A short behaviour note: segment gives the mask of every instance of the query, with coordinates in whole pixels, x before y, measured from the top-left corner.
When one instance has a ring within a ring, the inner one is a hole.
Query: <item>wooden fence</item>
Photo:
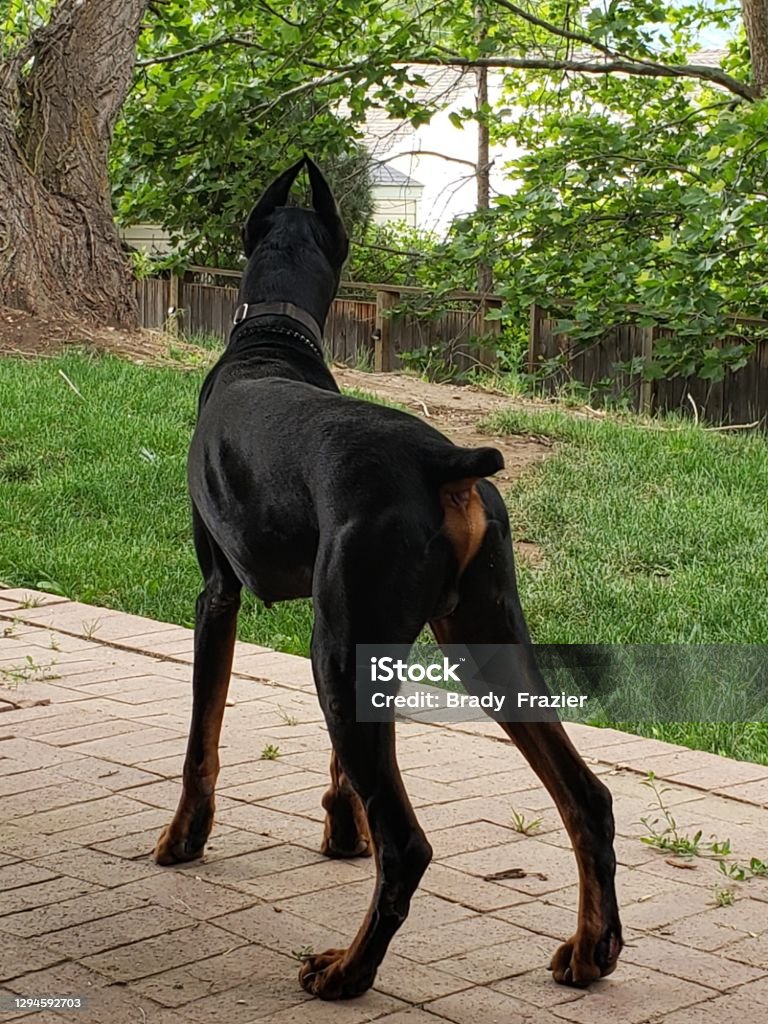
[[[499,321],[485,319],[486,310],[500,307],[500,297],[457,291],[440,298],[440,312],[434,312],[434,302],[422,289],[381,284],[342,282],[339,296],[333,303],[325,328],[326,355],[334,361],[350,364],[367,363],[379,371],[396,369],[403,365],[403,353],[434,348],[440,359],[456,370],[463,371],[475,366],[493,367],[496,361],[494,340],[499,331]],[[144,278],[136,282],[141,325],[149,328],[180,327],[186,334],[205,333],[227,339],[237,301],[238,271],[192,267],[181,277]],[[169,318],[170,307],[177,311]]]
[[[678,411],[693,415],[693,403],[701,418],[718,425],[753,423],[768,419],[768,341],[756,341],[744,367],[735,371],[727,369],[721,381],[706,380],[695,376],[647,380],[640,368],[652,358],[657,339],[673,336],[673,332],[656,327],[642,327],[628,323],[609,327],[592,342],[574,342],[565,334],[556,332],[557,318],[535,304],[531,307],[528,360],[529,373],[541,374],[544,388],[552,394],[569,381],[575,381],[589,388],[597,402],[624,400],[632,410],[645,413]],[[757,328],[768,331],[768,321],[733,317],[734,333],[716,344],[723,346],[751,341],[744,331]],[[625,365],[635,361],[636,372],[628,372]]]

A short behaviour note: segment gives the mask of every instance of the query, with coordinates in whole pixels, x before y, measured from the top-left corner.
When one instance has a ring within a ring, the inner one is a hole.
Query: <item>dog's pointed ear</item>
[[[267,188],[251,211],[242,229],[243,246],[246,258],[250,257],[260,234],[259,228],[262,223],[273,212],[276,207],[285,206],[291,186],[305,163],[305,158],[303,157],[276,178]]]
[[[312,192],[312,205],[338,245],[343,261],[346,257],[349,246],[347,233],[340,215],[338,206],[328,183],[320,169],[309,156],[305,154],[304,158],[308,173]]]
[[[311,186],[313,207],[320,215],[323,220],[328,222],[339,216],[337,204],[327,181],[318,166],[306,154],[304,158],[306,164]]]

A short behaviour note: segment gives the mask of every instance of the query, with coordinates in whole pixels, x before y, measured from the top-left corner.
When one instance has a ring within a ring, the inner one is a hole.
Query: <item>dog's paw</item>
[[[194,842],[188,837],[178,835],[171,824],[165,827],[159,837],[153,852],[153,859],[158,865],[167,866],[190,861],[201,857],[204,851],[204,843]]]
[[[311,955],[306,957],[299,971],[299,981],[306,992],[325,1000],[334,1000],[354,998],[363,994],[372,986],[376,975],[376,969],[353,967],[350,963],[345,964],[346,949],[330,949],[321,954]]]
[[[578,933],[558,948],[553,957],[549,967],[556,982],[577,987],[585,987],[614,971],[622,945],[620,932],[609,927],[598,940],[583,938]]]

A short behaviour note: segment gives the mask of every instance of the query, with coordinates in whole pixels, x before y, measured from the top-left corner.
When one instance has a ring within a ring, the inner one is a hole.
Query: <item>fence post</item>
[[[652,414],[653,394],[653,380],[646,378],[644,371],[640,382],[639,405],[639,412],[648,415]],[[652,360],[655,328],[651,326],[642,328],[641,343],[641,354],[643,365],[643,372],[647,363]]]
[[[392,323],[391,310],[399,300],[399,294],[388,291],[376,291],[376,314],[374,352],[374,372],[386,372],[392,369],[394,358],[392,339]]]
[[[181,278],[172,269],[169,280],[169,291],[168,310],[174,310],[166,318],[168,331],[173,335],[179,335],[179,321],[181,314]]]
[[[541,309],[536,303],[532,303],[530,307],[529,318],[529,336],[528,359],[528,373],[532,375],[535,371],[537,358],[540,354],[541,328]]]

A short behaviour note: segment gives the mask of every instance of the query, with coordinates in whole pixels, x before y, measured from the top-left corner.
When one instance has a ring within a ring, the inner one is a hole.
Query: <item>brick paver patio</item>
[[[435,849],[435,858],[371,993],[350,1003],[330,1004],[307,998],[296,981],[300,951],[344,945],[361,921],[372,887],[371,861],[329,861],[318,854],[329,748],[306,660],[239,643],[224,732],[217,823],[204,861],[173,869],[157,868],[147,856],[177,801],[190,704],[191,631],[28,591],[0,590],[0,993],[27,996],[86,996],[86,1011],[36,1012],[29,1021],[165,1024],[224,1022],[434,1024],[442,1020],[462,1024],[564,1024],[707,1024],[720,1020],[751,1024],[768,1019],[768,878],[731,884],[708,857],[680,866],[640,841],[652,794],[641,783],[648,769],[668,783],[666,798],[682,831],[729,838],[737,861],[768,857],[768,769],[613,731],[572,727],[578,746],[613,790],[617,820],[618,884],[627,942],[617,973],[586,992],[556,986],[545,968],[552,950],[573,928],[577,896],[575,863],[552,803],[520,756],[491,721],[450,727],[403,723],[399,728],[400,760],[410,795]],[[514,831],[512,810],[543,821],[532,837]],[[714,892],[727,887],[737,891],[733,905],[719,906]],[[259,759],[265,745],[280,749],[276,760]],[[490,878],[519,868],[522,877]]]

